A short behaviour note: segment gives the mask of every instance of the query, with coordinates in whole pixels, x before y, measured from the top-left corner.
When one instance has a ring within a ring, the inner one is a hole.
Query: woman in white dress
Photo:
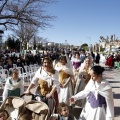
[[[72,61],[73,67],[76,71],[79,71],[79,68],[81,64],[81,62],[79,52],[78,54],[76,51],[75,56]]]
[[[77,81],[78,78],[78,74],[81,63],[80,57],[79,53],[75,53],[75,57],[72,62],[73,68],[73,72],[75,77],[75,81]]]
[[[69,62],[66,57],[67,56],[61,56],[60,61],[55,67],[55,69],[59,71],[59,77],[60,87],[61,85],[60,91],[58,95],[59,99],[59,103],[63,102],[67,104],[67,105],[71,105],[69,103],[69,99],[73,94],[72,84],[73,74],[73,69],[72,69],[70,64],[69,63]]]
[[[75,89],[74,94],[76,94],[84,89],[91,77],[90,75],[90,71],[91,67],[90,64],[91,62],[89,58],[87,58],[84,60],[84,64],[83,62],[79,70],[78,77],[76,84],[76,85]],[[83,107],[85,103],[86,100],[84,99],[80,100],[78,100],[76,101],[76,105],[81,106],[79,107]]]
[[[51,98],[53,98],[56,100],[56,105],[58,104],[57,91],[59,91],[58,73],[58,71],[57,71],[53,68],[52,61],[49,57],[44,57],[46,58],[43,58],[42,68],[41,66],[39,70],[38,68],[38,71],[37,71],[32,79],[32,80],[25,93],[27,95],[29,95],[30,91],[33,87],[37,86],[38,90],[37,88],[37,94],[41,96],[46,96],[44,97],[47,99],[44,99],[41,97],[40,100],[46,103],[47,105],[48,103],[48,105],[51,110],[52,113],[53,111],[52,112],[53,108],[53,99],[52,100],[51,102]]]
[[[112,89],[109,83],[109,82],[102,78],[102,74],[104,70],[104,68],[100,66],[93,66],[91,69],[90,73],[91,75],[91,79],[86,86],[85,89],[74,96],[71,97],[70,100],[73,104],[76,100],[80,99],[87,98],[87,101],[84,108],[83,109],[80,116],[79,120],[113,120],[114,118],[114,105],[113,98]]]

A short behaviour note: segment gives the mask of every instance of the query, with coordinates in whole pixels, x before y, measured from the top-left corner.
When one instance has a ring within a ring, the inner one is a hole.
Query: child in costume
[[[63,102],[61,103],[59,103],[58,110],[58,114],[52,114],[50,120],[76,120],[76,118],[69,113],[69,110],[68,105]]]
[[[4,110],[0,109],[0,120],[8,120],[9,115],[7,111],[3,109]]]

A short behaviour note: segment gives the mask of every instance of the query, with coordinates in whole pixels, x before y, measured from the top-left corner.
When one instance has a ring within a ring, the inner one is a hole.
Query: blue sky
[[[57,18],[53,21],[50,23],[54,26],[52,28],[48,28],[44,30],[40,30],[38,34],[41,37],[47,38],[49,41],[59,43],[65,43],[65,40],[67,40],[67,43],[76,45],[80,45],[81,43],[85,43],[92,44],[99,41],[100,36],[104,36],[105,38],[114,34],[116,35],[116,37],[120,38],[120,0],[58,0],[58,2],[54,4],[51,5],[47,10],[51,15],[55,15]],[[90,38],[90,42],[89,40]]]

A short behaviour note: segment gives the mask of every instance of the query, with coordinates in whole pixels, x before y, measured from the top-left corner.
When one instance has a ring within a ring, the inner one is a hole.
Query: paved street
[[[115,120],[120,120],[120,70],[116,69],[112,69],[106,68],[106,71],[104,73],[104,78],[105,78],[109,81],[111,85],[113,90],[114,102],[115,116]]]

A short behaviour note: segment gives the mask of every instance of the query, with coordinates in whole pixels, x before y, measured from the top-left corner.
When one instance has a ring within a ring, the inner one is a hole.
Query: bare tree
[[[16,34],[17,38],[18,36],[21,42],[22,45],[23,43],[26,48],[27,44],[35,35],[37,33],[38,27],[37,27],[32,24],[27,24],[21,23],[18,27],[18,29],[14,29],[13,32]]]
[[[36,37],[36,42],[39,43],[47,43],[48,41],[48,39],[46,38],[41,37],[37,36]]]
[[[52,16],[48,15],[46,10],[43,8],[47,8],[46,7],[45,5],[49,5],[51,3],[56,1],[53,0],[0,0],[0,25],[5,27],[7,29],[11,27],[12,26],[20,24],[18,23],[23,23],[32,24],[39,27],[43,28],[48,25],[50,25],[49,21],[52,20],[53,20],[54,16]]]

